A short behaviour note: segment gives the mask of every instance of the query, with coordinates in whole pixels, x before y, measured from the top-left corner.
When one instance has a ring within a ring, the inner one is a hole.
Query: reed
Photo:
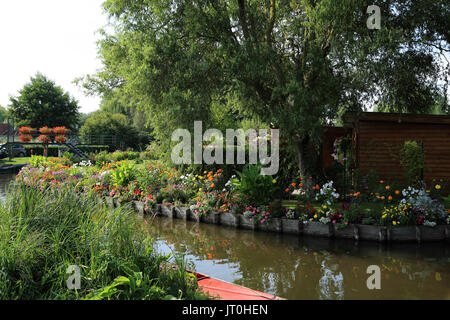
[[[84,196],[80,197],[71,190],[43,191],[22,185],[10,186],[6,200],[0,206],[0,299],[197,299],[207,298],[197,290],[197,284],[183,269],[183,259],[174,259],[179,266],[171,270],[162,270],[161,265],[167,262],[170,257],[158,254],[154,249],[154,242],[142,229],[142,223],[132,213],[132,208],[110,208],[99,204],[97,199]],[[70,275],[66,272],[70,265],[79,266],[81,271],[81,286],[79,290],[69,290],[65,283]]]

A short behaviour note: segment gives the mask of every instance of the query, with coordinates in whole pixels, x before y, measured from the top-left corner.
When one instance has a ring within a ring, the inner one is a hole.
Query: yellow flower
[[[276,179],[273,179],[272,182],[273,183],[275,184],[276,183]]]
[[[438,191],[441,187],[441,186],[437,184],[436,186],[435,184],[435,187]]]
[[[317,218],[318,217],[316,213],[314,216],[314,218]]]
[[[322,208],[327,209],[327,206],[325,205],[323,205]]]
[[[395,225],[396,225],[396,221],[393,221],[392,224]]]

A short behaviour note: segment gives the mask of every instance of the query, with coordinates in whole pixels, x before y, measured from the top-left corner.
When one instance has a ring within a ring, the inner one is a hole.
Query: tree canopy
[[[26,125],[37,128],[44,126],[55,127],[60,126],[64,126],[71,129],[75,127],[78,121],[78,111],[79,107],[77,101],[73,98],[59,86],[38,72],[19,92],[19,96],[10,98],[11,104],[9,107],[11,114],[15,119],[17,126]]]
[[[381,28],[375,31],[367,27],[367,0],[231,0],[225,1],[203,0],[135,0],[106,0],[103,7],[110,17],[112,32],[103,31],[103,38],[99,43],[99,52],[104,62],[104,69],[95,75],[86,77],[84,85],[87,90],[107,95],[113,90],[133,99],[134,104],[147,111],[148,119],[161,145],[169,148],[171,132],[177,128],[192,129],[194,120],[202,120],[207,128],[215,125],[217,110],[221,110],[221,119],[232,117],[238,121],[249,117],[281,129],[281,134],[288,142],[289,153],[296,156],[301,177],[313,172],[324,126],[336,118],[339,108],[355,111],[382,104],[390,110],[402,112],[420,112],[436,104],[436,95],[448,95],[441,79],[447,80],[449,67],[441,62],[449,50],[449,7],[445,0],[425,0],[371,1],[381,8]]]
[[[80,131],[81,138],[88,136],[115,136],[119,141],[123,141],[128,147],[138,147],[144,137],[141,137],[126,115],[119,113],[114,113],[98,110],[100,111],[93,112],[86,120]]]

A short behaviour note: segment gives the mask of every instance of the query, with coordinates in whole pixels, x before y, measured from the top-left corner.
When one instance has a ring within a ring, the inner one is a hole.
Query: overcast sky
[[[96,31],[107,23],[107,16],[103,14],[101,6],[104,0],[0,0],[0,105],[5,107],[10,104],[9,97],[18,95],[18,91],[39,71],[60,86],[79,102],[81,112],[87,113],[98,109],[100,99],[96,97],[88,97],[76,86],[71,82],[76,78],[93,72],[102,67],[97,56],[96,42],[100,36]]]

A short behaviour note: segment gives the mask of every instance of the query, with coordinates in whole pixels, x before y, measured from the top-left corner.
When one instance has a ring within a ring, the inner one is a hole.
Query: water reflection
[[[10,182],[15,180],[15,174],[0,174],[0,201],[2,201],[5,199],[8,188],[10,184]]]
[[[443,243],[382,245],[377,243],[355,243],[351,241],[292,236],[250,231],[162,218],[156,218],[147,227],[149,232],[158,239],[157,244],[159,250],[165,253],[175,252],[183,253],[197,271],[227,281],[290,299],[450,299],[450,275],[449,244]],[[369,290],[366,285],[366,281],[369,276],[366,272],[368,266],[374,264],[381,267],[381,290]]]

